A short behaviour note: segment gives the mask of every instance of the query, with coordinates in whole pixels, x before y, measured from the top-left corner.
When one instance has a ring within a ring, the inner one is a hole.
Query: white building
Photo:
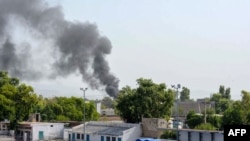
[[[110,108],[106,108],[108,109],[102,109],[101,112],[101,116],[115,116],[115,112],[114,109]]]
[[[17,129],[17,136],[18,140],[29,141],[45,140],[56,139],[63,139],[64,123],[55,123],[37,122],[20,122]]]
[[[141,124],[130,124],[119,121],[115,121],[99,122],[92,121],[87,123],[86,124],[85,131],[85,135],[86,141],[134,141],[140,137],[141,137],[142,132],[141,128]],[[73,141],[83,141],[84,137],[84,126],[83,124],[70,129],[65,129],[64,134],[64,140]]]
[[[2,121],[0,123],[0,135],[7,135],[9,133],[9,129],[8,128],[10,124],[10,121],[6,120]]]
[[[223,141],[224,139],[224,132],[222,131],[217,131],[203,130],[187,129],[180,129],[178,130],[179,136],[179,141]],[[174,128],[167,128],[169,129],[164,128],[160,128],[157,130],[163,131],[167,130],[171,130],[176,132],[178,131]]]
[[[95,105],[96,103],[96,109],[99,114],[101,114],[101,102],[97,101],[96,101]]]
[[[224,133],[221,131],[216,131],[200,130],[195,130],[185,129],[181,129],[179,132],[179,138],[180,136],[179,140],[182,141],[223,141],[224,139]]]

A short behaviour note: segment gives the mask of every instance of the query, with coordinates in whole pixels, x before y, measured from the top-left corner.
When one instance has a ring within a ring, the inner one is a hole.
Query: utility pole
[[[84,122],[83,126],[84,128],[84,135],[83,138],[84,136],[84,141],[85,141],[85,140],[86,126],[85,128],[86,124],[85,126],[85,106],[86,108],[85,103],[85,91],[89,88],[81,88],[79,89],[83,91],[83,93],[84,107],[84,112],[83,116],[84,120],[83,118]]]

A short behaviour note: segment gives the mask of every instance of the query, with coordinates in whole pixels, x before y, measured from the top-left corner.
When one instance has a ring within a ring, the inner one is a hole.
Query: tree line
[[[30,113],[40,113],[43,121],[82,121],[84,113],[83,114],[84,105],[86,109],[85,116],[87,120],[98,120],[100,115],[97,113],[94,101],[90,101],[84,103],[83,98],[73,97],[75,96],[65,97],[60,96],[51,98],[45,98],[41,95],[37,95],[31,86],[21,83],[18,78],[10,77],[7,72],[0,71],[0,120],[9,119],[14,125],[19,121],[24,121],[28,119]],[[102,100],[103,108],[114,108],[117,115],[121,117],[125,121],[131,123],[137,123],[141,122],[142,118],[164,118],[168,120],[171,116],[171,110],[176,100],[176,90],[169,88],[163,83],[156,83],[151,79],[140,78],[136,80],[137,83],[136,88],[131,88],[130,86],[126,86],[121,89],[117,98],[113,99],[106,97]],[[250,93],[246,91],[242,91],[242,100],[232,100],[231,97],[230,88],[226,88],[222,85],[221,85],[218,92],[213,94],[208,100],[215,102],[215,109],[207,109],[206,117],[204,117],[204,114],[200,115],[191,110],[186,116],[186,124],[191,128],[197,128],[201,129],[205,128],[222,129],[224,124],[250,124]],[[182,87],[180,94],[180,101],[195,101],[190,98],[190,90],[186,87]],[[204,121],[206,119],[206,124]]]
[[[98,120],[99,114],[96,110],[94,101],[89,101],[84,104],[83,98],[73,97],[75,96],[69,97],[61,97],[45,98],[41,95],[37,95],[34,91],[34,89],[30,86],[20,82],[18,78],[14,78],[9,76],[7,72],[0,71],[0,121],[7,119],[11,121],[11,128],[15,128],[16,122],[24,121],[28,120],[30,113],[40,113],[42,121],[83,121],[83,110],[85,105],[86,114],[85,114],[86,120]]]
[[[132,123],[136,123],[141,122],[142,117],[149,118],[164,118],[168,120],[171,116],[171,109],[176,101],[176,90],[169,88],[163,83],[158,84],[149,79],[140,78],[136,80],[137,84],[137,88],[131,88],[130,86],[126,86],[121,89],[117,99],[115,101],[115,107],[118,115],[125,121]],[[203,97],[208,101],[216,103],[215,104],[214,108],[206,108],[206,114],[204,109],[201,114],[196,113],[191,109],[186,116],[186,124],[189,128],[217,130],[223,130],[223,125],[240,124],[250,124],[250,93],[244,90],[241,92],[242,98],[241,100],[232,100],[230,88],[220,85],[218,92],[211,95],[211,97],[207,98]],[[195,100],[190,99],[190,90],[186,87],[182,87],[182,89],[180,92],[180,97],[179,101],[191,102]]]

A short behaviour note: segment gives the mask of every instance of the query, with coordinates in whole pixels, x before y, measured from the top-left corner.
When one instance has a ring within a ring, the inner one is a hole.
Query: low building
[[[55,123],[37,122],[21,122],[20,124],[19,122],[17,129],[17,133],[16,137],[18,141],[31,141],[44,140],[59,139],[63,139],[64,123]]]
[[[224,132],[222,131],[217,131],[203,130],[187,129],[179,129],[178,131],[179,137],[179,141],[223,141],[224,139]],[[177,132],[177,129],[171,128],[172,129],[168,128],[170,129],[162,128],[157,129],[162,131],[169,130],[176,132]]]
[[[9,134],[9,128],[8,130],[10,123],[10,121],[6,120],[2,121],[0,123],[0,135],[5,135]]]
[[[185,129],[181,129],[179,132],[179,140],[181,141],[185,141],[183,140],[188,141],[223,141],[224,139],[224,133],[220,131],[216,131],[200,130],[195,130]]]
[[[106,108],[108,109],[102,109],[101,112],[101,116],[115,116],[115,112],[114,109],[110,108]]]
[[[142,133],[141,128],[141,124],[132,124],[126,123],[119,121],[100,122],[94,121],[93,121],[86,123],[85,130],[85,132],[84,131],[84,126],[83,124],[72,128],[70,129],[65,129],[64,134],[64,140],[73,141],[83,141],[84,137],[87,139],[84,141],[134,141],[140,137]],[[84,134],[84,132],[85,133],[85,137]]]

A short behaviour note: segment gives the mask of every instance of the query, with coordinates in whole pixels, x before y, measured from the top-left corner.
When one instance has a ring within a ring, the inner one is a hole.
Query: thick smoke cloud
[[[108,38],[101,36],[98,31],[96,25],[88,23],[73,22],[65,20],[60,7],[50,7],[42,0],[0,0],[0,69],[8,71],[13,76],[28,80],[38,80],[43,77],[45,77],[44,73],[30,63],[31,60],[36,54],[29,52],[29,47],[26,47],[23,52],[17,51],[19,48],[25,46],[17,43],[13,40],[11,29],[9,27],[11,21],[19,21],[15,24],[22,23],[22,28],[27,28],[31,35],[35,33],[38,35],[36,39],[37,41],[41,40],[51,42],[50,47],[55,53],[54,61],[50,67],[51,72],[48,78],[55,78],[59,76],[65,76],[79,72],[81,73],[82,79],[90,85],[94,90],[104,86],[108,94],[113,97],[116,97],[118,93],[118,79],[110,73],[110,69],[108,63],[105,58],[105,56],[111,53],[112,45]]]

